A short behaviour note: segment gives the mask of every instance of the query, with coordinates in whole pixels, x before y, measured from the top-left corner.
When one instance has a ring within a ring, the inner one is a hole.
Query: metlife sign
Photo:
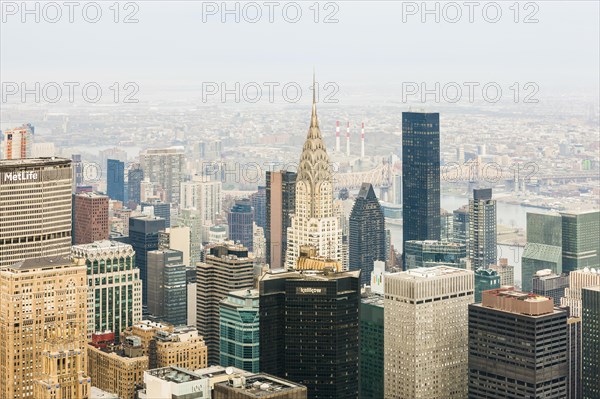
[[[38,172],[34,171],[19,171],[15,172],[5,172],[2,177],[2,182],[5,183],[17,182],[34,181],[38,179]]]
[[[326,288],[316,287],[296,287],[296,294],[299,295],[326,295],[327,291]]]

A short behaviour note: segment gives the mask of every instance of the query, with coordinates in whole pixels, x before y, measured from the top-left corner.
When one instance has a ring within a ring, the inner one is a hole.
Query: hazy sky
[[[68,8],[61,7],[62,17],[58,23],[48,23],[40,8],[40,22],[36,23],[29,14],[25,23],[21,22],[21,9],[11,16],[14,6],[21,7],[21,2],[2,1],[1,49],[0,68],[2,81],[120,81],[135,81],[147,87],[197,85],[205,81],[309,82],[314,65],[320,81],[336,81],[342,87],[377,87],[409,81],[457,81],[537,82],[542,87],[562,87],[569,91],[584,89],[597,92],[599,84],[600,56],[599,1],[539,1],[519,4],[519,23],[514,23],[515,13],[511,1],[498,1],[502,14],[498,23],[486,22],[482,9],[488,2],[479,2],[473,13],[474,23],[469,23],[468,8],[458,1],[462,17],[458,23],[449,23],[457,9],[439,2],[440,23],[436,23],[432,14],[422,23],[420,9],[413,15],[402,14],[414,6],[421,7],[421,2],[379,1],[339,1],[319,4],[319,23],[314,22],[313,2],[298,2],[303,13],[298,23],[285,22],[282,9],[288,2],[276,2],[273,24],[268,22],[268,7],[258,0],[263,17],[256,23],[247,22],[242,13],[245,2],[239,2],[241,20],[237,24],[229,14],[225,23],[221,23],[221,10],[203,20],[203,11],[215,6],[221,8],[223,2],[177,1],[137,1],[126,7],[121,1],[119,19],[134,11],[139,23],[114,23],[113,1],[99,1],[102,16],[97,24],[86,22],[82,16],[83,1],[74,12],[75,23],[68,23]],[[338,23],[322,23],[325,16],[333,12]],[[487,16],[492,20],[495,15],[495,6],[487,5]],[[288,4],[288,19],[294,18],[295,8]],[[246,7],[247,18],[254,18],[255,9]],[[531,13],[538,23],[523,23]],[[47,18],[54,18],[55,10],[47,8]],[[93,18],[95,11],[90,6],[87,14]],[[227,6],[233,9],[236,3],[230,2]],[[433,9],[436,3],[430,2],[427,6]]]

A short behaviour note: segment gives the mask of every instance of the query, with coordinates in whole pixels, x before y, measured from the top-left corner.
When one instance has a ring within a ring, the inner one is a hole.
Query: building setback
[[[468,305],[474,302],[474,281],[473,272],[448,266],[437,266],[428,268],[419,268],[399,273],[386,275],[384,281],[385,289],[384,312],[384,391],[386,399],[406,398],[419,399],[441,398],[450,399],[464,399],[467,394],[467,377],[468,341],[467,337]]]
[[[483,292],[483,303],[469,305],[469,399],[497,397],[507,398],[542,397],[550,399],[558,399],[567,397],[568,365],[567,360],[568,340],[567,311],[555,308],[552,299],[516,291],[512,287],[507,287]]]
[[[35,158],[33,159],[0,160],[0,269],[25,259],[48,256],[69,256],[71,244],[72,218],[72,175],[71,160],[59,158]]]
[[[386,261],[386,255],[385,218],[381,207],[371,184],[367,183],[363,183],[356,199],[349,218],[349,270],[361,270],[361,284],[366,285],[370,282],[371,274],[375,260]]]
[[[260,348],[261,370],[307,386],[309,398],[342,399],[358,399],[359,316],[360,294],[359,271],[338,272],[313,270],[301,272],[270,272],[264,275],[259,282],[260,302]]]
[[[440,224],[440,143],[439,113],[402,112],[402,156],[403,230],[403,246],[406,241],[415,240],[439,240],[441,235]]]

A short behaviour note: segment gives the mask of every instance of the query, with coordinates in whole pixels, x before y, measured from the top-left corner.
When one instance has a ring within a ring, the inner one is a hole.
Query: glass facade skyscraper
[[[475,276],[475,303],[480,303],[482,299],[482,292],[491,289],[500,288],[500,277],[496,271],[491,269],[480,268],[475,270],[474,274]]]
[[[359,383],[360,399],[380,399],[384,397],[384,299],[383,295],[373,294],[361,298],[360,319],[360,329],[359,342],[360,348],[359,365],[360,369],[359,373],[360,379]]]
[[[582,375],[583,399],[591,399],[600,397],[600,298],[600,286],[583,288],[582,293],[582,349],[583,364]]]
[[[158,320],[177,326],[187,325],[187,269],[183,262],[183,252],[170,249],[149,251],[147,255],[148,259],[147,306],[148,304],[148,312]]]
[[[386,261],[386,255],[385,218],[381,207],[371,184],[367,183],[363,183],[356,199],[349,218],[349,270],[361,270],[361,285],[369,284],[373,267],[373,262],[377,260]]]
[[[403,207],[403,245],[406,241],[415,240],[439,240],[441,232],[440,227],[440,140],[439,113],[402,112],[402,167],[403,175],[402,179]]]
[[[600,267],[600,211],[589,211],[587,212],[565,212],[561,213],[562,221],[562,268],[566,273],[586,267]]]
[[[404,268],[407,270],[410,269],[440,265],[449,265],[455,267],[460,267],[461,259],[467,257],[466,247],[464,244],[431,240],[426,240],[422,241],[407,241],[405,244],[405,254],[404,252],[405,264]]]
[[[112,159],[107,159],[107,194],[111,199],[120,201],[125,203],[125,177],[124,162],[118,160]]]
[[[522,257],[521,279],[523,292],[530,292],[532,289],[532,280],[534,275],[540,270],[549,269],[554,273],[560,275],[563,269],[562,264],[562,225],[561,216],[557,214],[547,213],[535,213],[527,212],[527,242]]]
[[[165,219],[147,216],[140,216],[129,218],[129,241],[136,253],[136,267],[140,269],[140,274],[143,284],[142,302],[144,307],[147,305],[148,291],[148,280],[147,257],[148,251],[158,250],[159,236],[158,232],[165,229]]]
[[[250,199],[244,199],[242,200],[236,200],[234,205],[228,213],[227,217],[229,228],[229,238],[235,242],[238,242],[250,251],[253,251],[253,228],[254,214]]]
[[[244,289],[230,292],[227,297],[222,300],[220,304],[220,365],[225,367],[232,366],[250,372],[259,372],[260,368],[259,357],[260,353],[259,318],[259,295],[257,289]]]

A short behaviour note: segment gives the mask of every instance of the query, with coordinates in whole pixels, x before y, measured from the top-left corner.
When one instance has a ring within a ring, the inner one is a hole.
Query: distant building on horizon
[[[125,163],[119,160],[115,159],[107,159],[107,194],[111,199],[120,201],[125,204],[126,195],[125,190]]]
[[[32,152],[34,132],[34,127],[30,124],[24,124],[20,127],[11,129],[7,129],[2,132],[4,136],[4,153],[2,154],[2,158],[9,160],[23,159],[32,157]]]
[[[244,246],[251,252],[253,251],[253,230],[254,212],[252,208],[251,201],[248,199],[244,199],[240,200],[236,200],[235,203],[228,213],[227,218],[229,229],[229,239]]]

